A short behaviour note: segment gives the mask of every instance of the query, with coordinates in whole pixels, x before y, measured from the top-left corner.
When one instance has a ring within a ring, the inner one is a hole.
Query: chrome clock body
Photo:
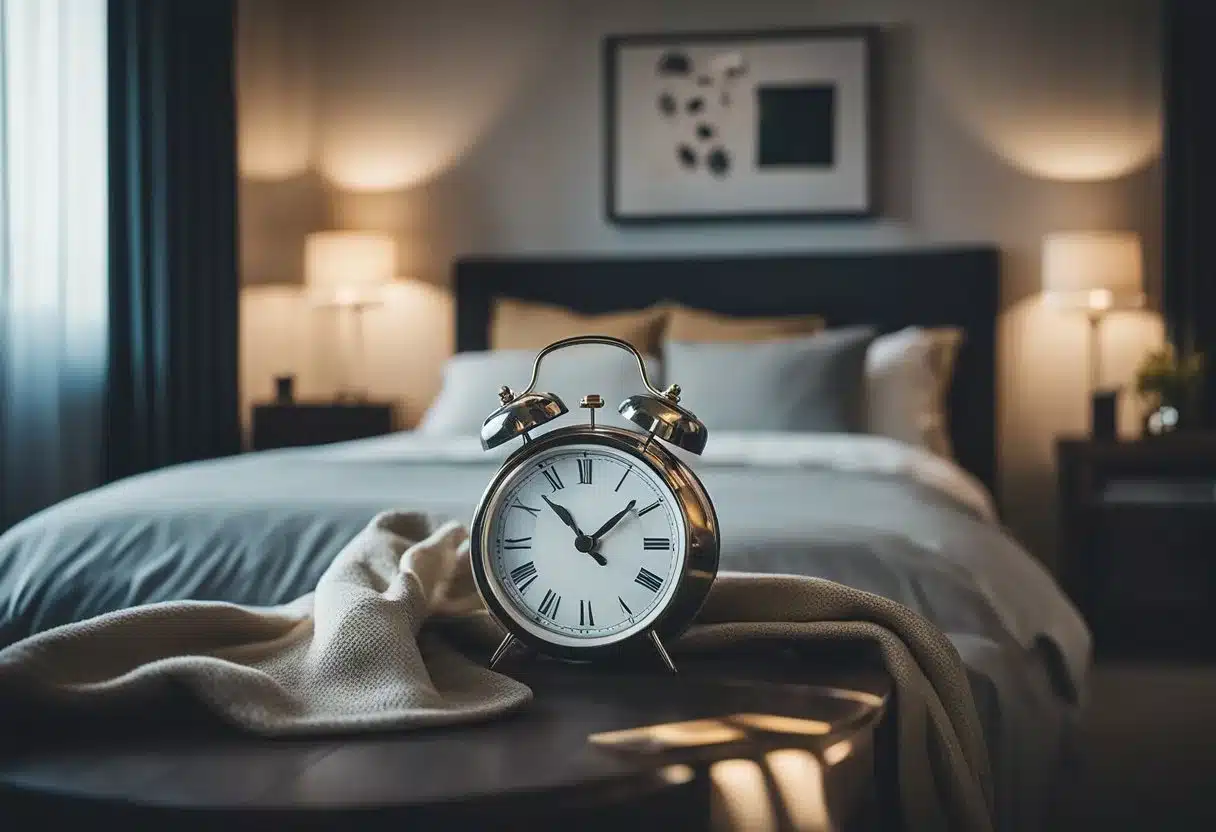
[[[508,633],[489,663],[496,664],[515,641],[564,660],[589,661],[647,641],[671,670],[676,670],[662,642],[683,632],[701,608],[717,573],[720,549],[718,521],[708,493],[690,468],[664,447],[663,442],[699,455],[707,443],[707,428],[681,404],[678,384],[660,392],[647,377],[643,356],[626,341],[592,334],[554,342],[537,353],[529,386],[518,395],[505,385],[498,392],[501,406],[485,420],[480,439],[487,450],[518,438],[524,443],[508,457],[482,496],[472,520],[471,559],[476,585],[486,606]],[[580,403],[589,413],[588,424],[561,428],[534,439],[532,432],[569,411],[556,395],[534,390],[543,357],[563,347],[585,344],[612,346],[633,354],[644,390],[626,399],[617,409],[638,431],[596,425],[595,412],[605,404],[599,395],[589,392]]]
[[[718,521],[710,498],[692,470],[647,436],[609,427],[572,426],[555,430],[513,452],[486,490],[474,514],[471,537],[471,559],[476,585],[488,609],[512,635],[540,652],[571,660],[592,660],[634,643],[676,637],[696,616],[716,575],[719,557]],[[565,543],[550,534],[528,534],[533,524],[562,525],[561,519],[543,499],[518,499],[521,484],[541,478],[541,493],[562,509],[568,506],[589,536],[630,499],[638,501],[617,524],[635,532],[626,539],[597,541],[598,546],[585,552],[572,528]],[[589,486],[577,479],[585,470],[578,460],[591,460],[590,478],[602,477],[600,489],[621,483],[619,503],[595,502],[578,505],[578,493]],[[569,561],[556,579],[545,574],[562,561]],[[562,485],[559,489],[543,472],[551,471]],[[581,511],[589,505],[599,511]]]

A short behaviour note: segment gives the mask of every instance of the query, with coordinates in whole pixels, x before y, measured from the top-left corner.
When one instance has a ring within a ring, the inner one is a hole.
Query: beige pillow
[[[826,327],[822,316],[812,315],[769,317],[738,317],[720,314],[678,305],[671,305],[664,336],[666,340],[681,342],[756,342],[808,335],[820,332]]]
[[[942,397],[947,396],[951,386],[956,359],[965,337],[965,333],[961,328],[949,327],[927,328],[931,341],[929,360],[939,384]]]
[[[508,350],[515,349],[540,349],[557,340],[578,335],[596,334],[614,336],[630,343],[645,355],[657,355],[666,310],[657,305],[642,310],[594,315],[586,315],[555,305],[509,299],[499,299],[495,303],[491,318],[490,349]]]
[[[873,434],[891,437],[948,458],[952,456],[949,428],[948,400],[956,357],[964,338],[963,330],[951,327],[925,328],[912,326],[881,336],[870,346],[866,362],[868,431]]]

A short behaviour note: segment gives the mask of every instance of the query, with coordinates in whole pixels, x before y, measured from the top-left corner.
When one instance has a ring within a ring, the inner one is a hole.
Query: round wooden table
[[[66,727],[0,754],[0,818],[20,819],[25,825],[120,823],[182,829],[452,828],[535,828],[538,824],[569,823],[573,829],[619,828],[622,824],[700,829],[738,809],[723,802],[719,763],[730,760],[734,778],[759,771],[782,812],[779,779],[766,763],[777,752],[802,754],[821,773],[823,801],[836,829],[870,821],[883,784],[875,782],[875,729],[882,724],[890,688],[886,676],[871,665],[838,658],[812,663],[780,653],[682,662],[679,676],[656,669],[587,667],[526,659],[500,668],[533,686],[536,700],[516,715],[485,723],[398,733],[298,739],[263,739],[237,733],[196,712],[167,718],[146,712],[99,725],[94,720]],[[614,731],[663,725],[647,739],[607,745]]]

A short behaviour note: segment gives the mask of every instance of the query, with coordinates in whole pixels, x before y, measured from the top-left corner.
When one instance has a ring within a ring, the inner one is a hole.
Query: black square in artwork
[[[757,87],[757,166],[832,167],[834,163],[835,110],[836,86],[831,84],[807,85],[762,85]]]

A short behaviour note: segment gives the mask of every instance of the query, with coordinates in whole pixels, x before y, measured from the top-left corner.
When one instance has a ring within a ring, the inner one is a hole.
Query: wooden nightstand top
[[[1057,440],[1057,447],[1062,456],[1077,457],[1091,462],[1164,467],[1178,464],[1211,466],[1216,465],[1216,432],[1196,431],[1168,436],[1135,440],[1098,440],[1086,437],[1062,437]]]
[[[681,663],[679,676],[649,669],[527,661],[512,664],[510,672],[536,690],[536,700],[516,716],[472,724],[379,734],[281,739],[239,735],[200,711],[188,722],[163,713],[68,724],[9,738],[21,754],[0,754],[0,786],[30,804],[23,817],[53,828],[101,816],[132,828],[180,824],[182,815],[201,818],[188,828],[511,828],[618,828],[646,820],[643,828],[709,828],[710,793],[707,767],[720,759],[756,759],[774,749],[800,749],[821,760],[831,747],[844,755],[822,765],[824,797],[832,808],[832,820],[848,828],[891,828],[897,824],[891,722],[883,720],[892,686],[886,672],[840,653],[840,658],[801,663],[778,651],[756,651],[748,657],[690,657]],[[667,722],[727,718],[743,712],[818,722],[824,733],[779,734],[748,730],[735,741],[632,754],[591,746],[589,736]],[[655,777],[668,766],[681,766],[687,778]]]
[[[1140,504],[1157,506],[1209,504],[1216,507],[1213,485],[1216,481],[1216,433],[1195,433],[1125,442],[1082,439],[1061,439],[1058,443],[1061,494],[1067,511],[1068,504]]]
[[[387,401],[357,400],[297,400],[289,402],[280,402],[274,401],[258,402],[253,405],[255,409],[297,411],[335,410],[339,411],[395,409],[395,404]]]
[[[395,404],[385,402],[340,400],[334,401],[273,402],[256,404],[253,409],[252,430],[252,449],[256,450],[321,444],[367,438],[392,432],[396,427]]]

